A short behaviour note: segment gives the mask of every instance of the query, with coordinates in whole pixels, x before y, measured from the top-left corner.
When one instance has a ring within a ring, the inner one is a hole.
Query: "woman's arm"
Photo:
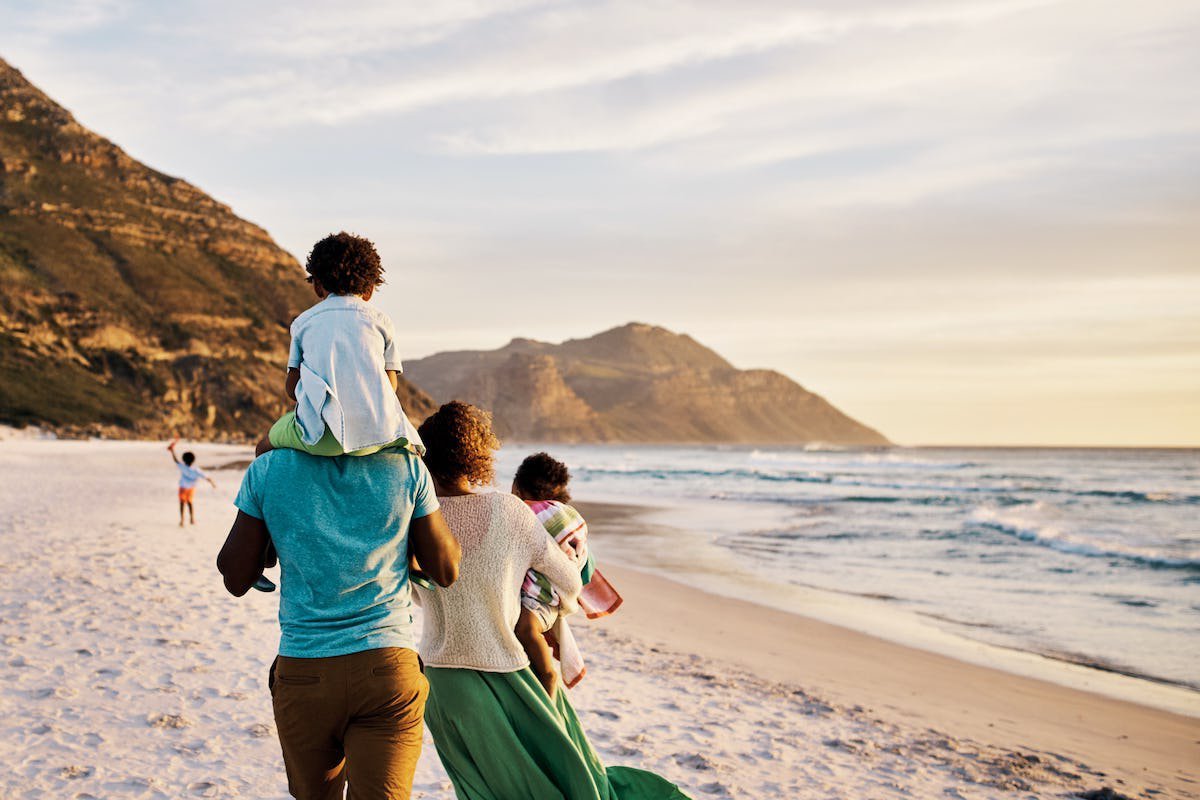
[[[564,613],[571,613],[578,608],[577,601],[582,588],[580,565],[569,557],[546,531],[531,510],[522,503],[522,522],[529,545],[530,558],[529,567],[546,576],[554,586],[559,595],[561,608]]]

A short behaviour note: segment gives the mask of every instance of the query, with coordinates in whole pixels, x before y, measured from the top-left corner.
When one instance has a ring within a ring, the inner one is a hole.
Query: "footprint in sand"
[[[147,724],[151,727],[162,729],[178,729],[188,727],[192,725],[191,721],[182,715],[172,714],[158,714],[147,717]]]
[[[246,728],[249,735],[255,738],[266,738],[275,735],[275,730],[273,726],[263,723],[256,723]]]
[[[64,767],[59,770],[59,775],[64,778],[69,779],[78,779],[90,777],[95,773],[95,768],[90,766],[69,765]]]
[[[711,782],[702,785],[699,787],[701,791],[705,793],[722,797],[730,797],[729,789],[725,785],[718,782]]]
[[[674,757],[676,763],[680,766],[696,770],[705,771],[714,769],[715,765],[707,758],[701,754],[691,753],[689,754],[676,754]]]
[[[190,784],[186,790],[193,795],[204,797],[214,797],[218,795],[219,787],[215,784],[208,782],[198,782]]]

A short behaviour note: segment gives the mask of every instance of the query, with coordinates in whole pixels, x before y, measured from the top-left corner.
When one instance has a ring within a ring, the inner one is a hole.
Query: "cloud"
[[[743,365],[779,367],[906,440],[969,438],[922,416],[925,404],[952,396],[967,409],[1046,389],[1058,410],[1024,430],[1047,432],[1082,398],[1117,396],[1122,373],[1161,393],[1187,391],[1200,343],[1183,316],[1200,301],[1195,275],[1200,205],[1200,7],[1189,0],[1142,0],[1134,5],[1072,0],[845,0],[703,3],[674,0],[528,0],[263,4],[238,0],[47,3],[0,1],[0,52],[91,126],[157,167],[197,182],[300,252],[333,224],[369,232],[405,277],[379,299],[412,330],[410,352],[500,344],[517,334],[559,339],[641,317],[689,331]],[[468,325],[448,324],[437,304],[410,304],[406,292],[439,295],[447,274],[461,275],[474,289],[457,300]],[[570,320],[513,321],[535,285],[540,301],[575,309]],[[1160,436],[1130,412],[1128,438]],[[1057,375],[1086,375],[1074,401]]]

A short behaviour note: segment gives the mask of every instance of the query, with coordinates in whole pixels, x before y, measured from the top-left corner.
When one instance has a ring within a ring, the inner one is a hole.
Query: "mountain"
[[[440,353],[406,364],[406,374],[439,402],[458,398],[492,409],[500,436],[535,441],[697,442],[775,444],[826,443],[831,444],[877,446],[889,444],[883,435],[851,418],[780,373],[767,370],[740,370],[690,337],[646,324],[632,323],[587,338],[555,344],[519,338],[496,350]]]
[[[187,182],[150,169],[87,128],[0,59],[0,278],[0,424],[39,424],[59,431],[117,436],[167,436],[177,433],[190,438],[241,439],[261,434],[286,407],[283,383],[290,319],[315,300],[304,282],[302,267],[265,232]],[[405,381],[400,397],[417,420],[433,409],[428,397]]]

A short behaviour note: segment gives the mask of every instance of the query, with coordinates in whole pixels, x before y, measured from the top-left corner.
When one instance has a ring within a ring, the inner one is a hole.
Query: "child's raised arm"
[[[180,460],[175,451],[175,448],[178,442],[178,439],[175,439],[169,444],[167,448],[173,460],[176,464],[180,464]]]

